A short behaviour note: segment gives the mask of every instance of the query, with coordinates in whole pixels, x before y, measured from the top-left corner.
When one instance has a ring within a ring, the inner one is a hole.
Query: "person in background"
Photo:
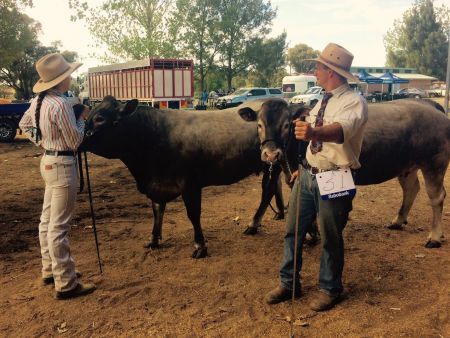
[[[204,89],[201,95],[201,104],[202,106],[206,106],[207,105],[208,97],[208,93],[206,89]]]
[[[319,277],[319,290],[313,297],[310,307],[316,311],[323,311],[332,307],[341,300],[341,295],[343,291],[342,276],[344,264],[344,245],[342,233],[347,222],[349,213],[352,209],[352,201],[354,196],[350,194],[326,200],[322,199],[316,178],[317,174],[340,168],[347,169],[356,169],[360,167],[359,157],[361,150],[364,130],[368,117],[367,101],[349,87],[348,80],[358,81],[350,72],[353,55],[344,48],[334,43],[329,43],[317,59],[309,60],[316,62],[315,74],[318,85],[322,86],[326,92],[323,98],[310,112],[310,123],[298,120],[295,121],[295,138],[301,140],[310,141],[306,153],[307,164],[301,172],[301,176],[296,179],[291,193],[284,245],[284,253],[280,271],[281,284],[266,295],[266,303],[273,304],[291,299],[295,283],[295,298],[301,297],[300,272],[302,265],[302,248],[306,233],[318,213],[322,246]],[[295,229],[298,224],[297,258],[296,275],[294,274]],[[297,213],[297,205],[301,206]],[[297,171],[293,176],[299,175]]]
[[[79,281],[80,274],[76,272],[69,245],[68,234],[71,227],[69,223],[73,215],[76,199],[78,180],[76,161],[77,148],[81,144],[84,134],[84,118],[89,111],[86,106],[80,116],[76,117],[73,108],[63,93],[67,92],[71,83],[71,74],[82,64],[78,63],[68,63],[61,54],[54,53],[44,56],[36,62],[36,69],[40,78],[34,86],[32,91],[38,94],[32,101],[30,107],[25,113],[20,122],[19,126],[28,138],[38,146],[45,150],[40,163],[40,171],[45,184],[45,190],[42,210],[39,227],[39,237],[42,261],[42,284],[47,285],[54,284],[56,292],[55,299],[65,299],[85,295],[94,291],[96,287],[92,284],[84,284]]]

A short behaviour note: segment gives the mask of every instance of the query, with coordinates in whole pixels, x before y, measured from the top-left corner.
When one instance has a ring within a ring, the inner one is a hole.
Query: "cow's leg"
[[[201,188],[194,187],[190,187],[183,192],[182,195],[186,208],[188,217],[192,224],[194,229],[194,233],[195,249],[192,255],[192,257],[196,259],[203,258],[207,256],[207,249],[202,231],[200,220],[201,210]]]
[[[401,230],[406,223],[407,225],[407,217],[409,213],[415,199],[420,189],[420,185],[417,174],[418,169],[416,169],[403,174],[398,177],[399,182],[402,188],[403,195],[402,204],[398,212],[397,216],[391,223],[388,227],[390,229],[397,230]]]
[[[163,218],[165,210],[166,204],[165,202],[161,203],[157,203],[153,201],[151,201],[152,209],[153,210],[154,222],[151,239],[146,243],[144,245],[145,248],[158,248],[159,246],[159,242],[162,238],[162,228]]]
[[[251,223],[244,232],[244,234],[249,235],[253,235],[257,233],[258,229],[261,225],[262,219],[272,198],[278,191],[281,195],[281,182],[279,179],[281,171],[281,166],[274,166],[272,172],[270,173],[266,165],[263,172],[262,184],[262,188],[261,199],[260,204],[253,218]],[[282,210],[283,217],[284,219],[284,203],[280,202],[283,206],[278,210]],[[278,207],[278,200],[277,205]],[[282,202],[282,196],[281,199]]]
[[[430,202],[432,208],[433,216],[431,232],[428,237],[428,240],[425,246],[428,248],[436,248],[441,246],[441,241],[443,238],[443,234],[441,222],[444,201],[446,196],[446,192],[443,183],[448,164],[446,164],[441,166],[441,168],[433,167],[435,168],[424,168],[422,171],[425,181],[426,189]]]
[[[274,220],[280,220],[284,219],[285,215],[285,207],[283,195],[282,191],[282,187],[281,174],[279,174],[278,177],[275,193],[275,198],[276,204],[278,211],[279,212],[275,213]]]

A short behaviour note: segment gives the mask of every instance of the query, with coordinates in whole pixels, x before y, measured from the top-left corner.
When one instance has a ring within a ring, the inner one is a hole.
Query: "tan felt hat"
[[[39,93],[49,89],[55,86],[61,82],[83,64],[81,63],[68,63],[61,54],[56,53],[52,53],[44,56],[37,61],[36,65],[36,69],[40,77],[40,78],[34,86],[32,91],[35,93]]]
[[[333,43],[329,43],[321,53],[318,58],[312,59],[306,59],[302,61],[312,61],[319,62],[323,64],[337,73],[344,77],[353,82],[359,82],[359,79],[350,72],[350,68],[354,57],[353,54],[341,46],[337,44]]]

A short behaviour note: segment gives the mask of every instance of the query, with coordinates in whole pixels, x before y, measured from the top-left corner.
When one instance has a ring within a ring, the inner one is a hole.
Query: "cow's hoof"
[[[150,241],[146,243],[144,243],[143,247],[148,249],[148,248],[152,249],[156,249],[160,248],[160,246],[159,242],[156,242]]]
[[[275,220],[283,220],[284,218],[284,213],[275,213],[274,217],[272,218]]]
[[[250,227],[247,227],[243,233],[243,234],[248,235],[253,235],[257,234],[258,230],[258,228],[253,226],[248,226]]]
[[[402,230],[404,229],[404,225],[402,224],[391,224],[387,226],[388,229],[393,230]]]
[[[192,258],[197,259],[199,259],[207,257],[207,247],[202,247],[195,249],[192,255]]]
[[[306,245],[312,247],[316,245],[320,242],[320,236],[316,235],[312,235],[308,234],[310,235],[306,237],[304,243]]]
[[[437,248],[441,247],[441,243],[439,241],[431,240],[432,239],[428,240],[426,244],[425,245],[426,248]]]

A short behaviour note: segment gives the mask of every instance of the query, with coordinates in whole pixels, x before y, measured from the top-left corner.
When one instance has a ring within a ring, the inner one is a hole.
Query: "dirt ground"
[[[204,188],[202,222],[209,249],[209,258],[198,260],[190,258],[193,248],[193,231],[180,199],[168,204],[164,223],[162,247],[157,250],[144,249],[142,245],[150,236],[153,217],[147,198],[137,192],[134,180],[121,162],[89,155],[91,177],[101,256],[105,271],[99,275],[87,193],[80,194],[70,236],[72,252],[79,270],[83,273],[82,280],[97,283],[97,292],[88,296],[66,301],[54,301],[52,287],[40,286],[40,257],[37,227],[43,195],[43,184],[39,172],[40,150],[23,139],[17,139],[13,144],[0,144],[1,195],[0,200],[0,336],[11,337],[262,337],[288,337],[290,328],[286,318],[291,315],[291,303],[269,306],[264,303],[264,295],[278,284],[278,270],[281,259],[285,221],[274,221],[272,210],[267,211],[260,233],[253,237],[244,236],[242,232],[248,224],[259,202],[261,177],[252,176],[234,185]],[[400,186],[394,180],[375,186],[359,187],[351,218],[345,231],[346,251],[346,264],[344,272],[345,300],[329,312],[316,314],[307,306],[317,286],[320,246],[305,248],[302,278],[304,296],[293,304],[297,321],[295,328],[296,337],[450,337],[450,244],[446,241],[440,249],[424,249],[431,220],[431,211],[423,185],[409,218],[409,223],[403,231],[389,231],[386,226],[395,215],[401,200]],[[443,225],[444,231],[449,237],[450,211],[448,197],[444,208]],[[446,174],[445,187],[450,192],[450,173]]]

